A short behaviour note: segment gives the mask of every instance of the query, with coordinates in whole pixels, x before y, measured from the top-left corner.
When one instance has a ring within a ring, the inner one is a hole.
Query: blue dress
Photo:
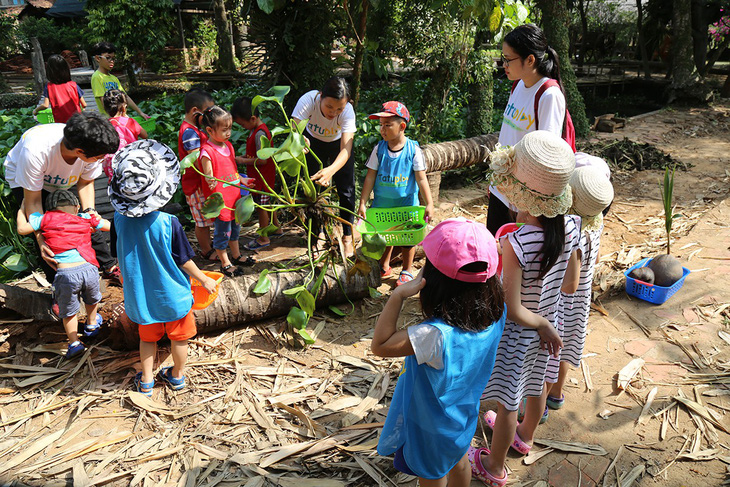
[[[418,143],[407,138],[404,146],[395,157],[390,157],[387,141],[381,140],[378,145],[377,154],[379,163],[375,183],[373,188],[374,196],[372,207],[377,208],[391,208],[413,206],[419,205],[418,194],[419,190],[413,168],[413,161]]]
[[[415,355],[406,357],[392,400],[378,445],[377,450],[380,455],[391,455],[402,447],[403,456],[410,470],[420,477],[427,479],[437,479],[446,475],[466,453],[477,426],[481,394],[491,374],[497,349],[504,327],[506,311],[500,319],[481,332],[469,332],[448,325],[443,320],[432,318],[424,322],[439,329],[443,338],[443,369],[436,369],[426,364],[418,364]]]

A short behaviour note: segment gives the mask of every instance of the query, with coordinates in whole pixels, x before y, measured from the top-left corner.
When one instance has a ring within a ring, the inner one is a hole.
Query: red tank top
[[[230,142],[226,142],[229,152],[229,156],[223,156],[217,147],[207,140],[201,147],[201,155],[204,149],[206,154],[210,157],[214,176],[219,179],[230,182],[240,182],[240,178],[235,161],[235,153],[233,147]],[[217,182],[216,186],[211,190],[206,181],[202,181],[201,185],[203,194],[206,199],[213,193],[218,192],[222,193],[225,204],[228,208],[234,208],[236,202],[240,197],[240,189],[236,186],[224,186],[222,182]],[[234,211],[224,208],[219,215],[219,219],[223,221],[230,221],[234,220]]]
[[[73,114],[80,111],[79,103],[80,101],[76,82],[71,81],[61,84],[48,83],[47,86],[48,95],[55,123],[66,123]]]
[[[185,195],[192,195],[197,189],[201,187],[201,176],[192,168],[185,171],[181,180],[181,186]],[[180,127],[178,137],[178,151],[180,160],[181,160],[190,153],[183,147],[183,141],[182,137],[185,130],[189,128],[193,129],[199,136],[201,146],[207,140],[207,136],[195,126],[185,121],[183,121]]]
[[[255,178],[255,184],[253,188],[260,191],[268,191],[264,183],[264,179],[269,186],[273,191],[276,178],[276,169],[272,158],[266,159],[266,164],[262,164],[262,161],[257,162],[248,171],[247,177]],[[253,130],[247,140],[246,149],[246,157],[252,158],[256,157],[256,142],[255,135],[260,131],[264,131],[270,142],[272,138],[271,134],[266,124],[262,123]]]
[[[74,249],[78,251],[82,258],[95,266],[99,267],[95,252],[91,245],[91,234],[99,223],[99,219],[93,215],[88,219],[58,211],[49,211],[44,214],[40,227],[46,243],[55,254]]]

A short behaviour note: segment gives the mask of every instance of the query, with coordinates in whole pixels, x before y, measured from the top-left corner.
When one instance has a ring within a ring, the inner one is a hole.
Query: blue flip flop
[[[270,246],[270,243],[265,244],[261,244],[256,240],[252,240],[248,242],[248,243],[244,245],[244,249],[251,251],[254,251]]]

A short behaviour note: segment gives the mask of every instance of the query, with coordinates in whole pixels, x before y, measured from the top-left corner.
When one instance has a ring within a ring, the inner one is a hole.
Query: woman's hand
[[[543,318],[544,323],[541,324],[537,329],[541,343],[541,349],[547,350],[549,354],[556,358],[559,358],[559,352],[563,345],[562,341],[557,331],[550,322]]]
[[[331,184],[331,180],[335,173],[332,171],[331,166],[323,168],[313,175],[311,178],[312,181],[324,187],[329,187]]]

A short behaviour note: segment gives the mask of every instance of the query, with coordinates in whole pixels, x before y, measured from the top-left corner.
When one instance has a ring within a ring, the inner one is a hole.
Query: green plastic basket
[[[412,206],[408,207],[384,208],[371,208],[367,209],[366,214],[367,222],[362,220],[356,229],[363,235],[378,233],[384,238],[389,246],[411,246],[416,245],[422,242],[426,234],[427,226],[424,218],[425,212],[425,207],[421,206]],[[420,228],[415,229],[389,230],[391,228],[409,222],[416,224],[420,224]]]
[[[137,115],[132,116],[148,134],[154,131],[156,127],[155,120],[151,118],[147,120],[143,119]],[[54,123],[54,119],[51,108],[47,108],[37,113],[37,119],[40,124]]]
[[[45,124],[54,123],[54,119],[51,108],[47,108],[38,112],[36,116],[39,123],[41,124]]]

